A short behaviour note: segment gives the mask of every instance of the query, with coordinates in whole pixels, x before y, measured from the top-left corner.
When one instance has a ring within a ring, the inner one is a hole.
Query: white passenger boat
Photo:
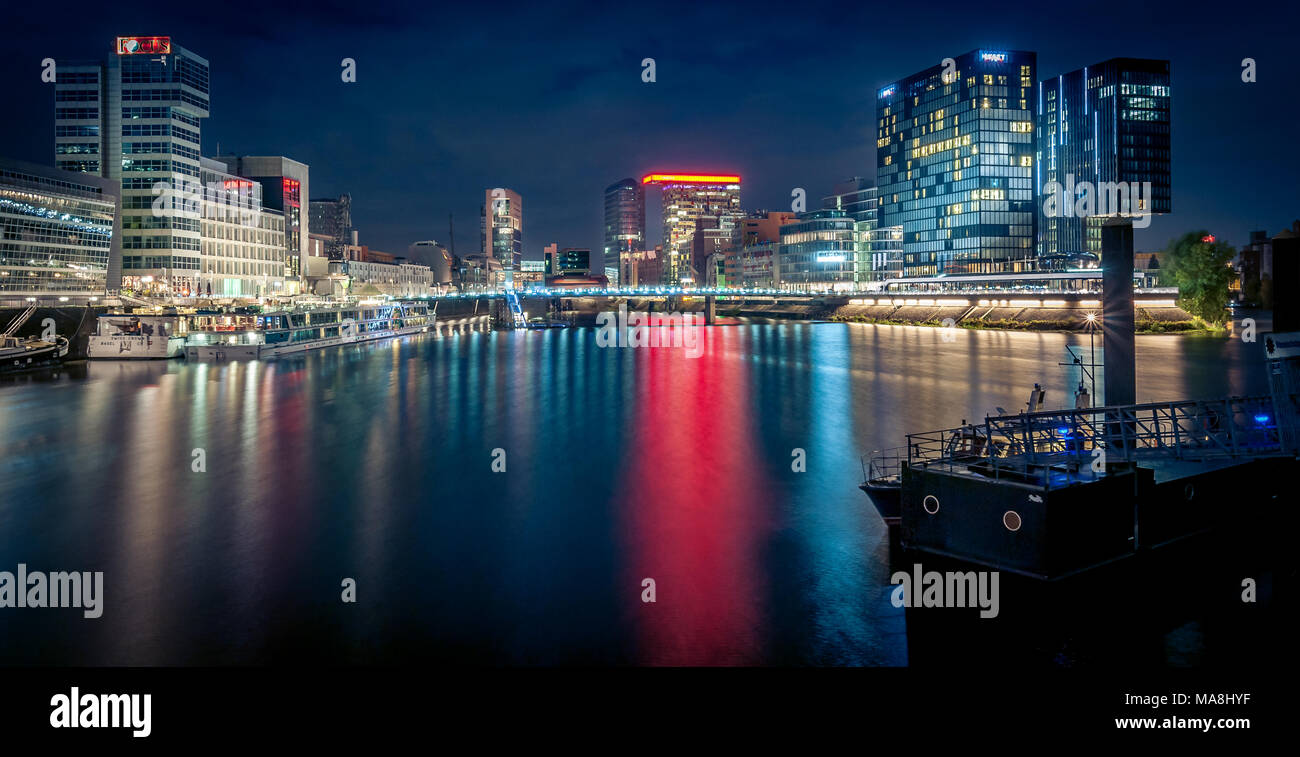
[[[264,359],[319,348],[420,333],[431,330],[435,319],[426,302],[361,303],[250,313],[197,314],[191,318],[185,353],[187,360],[216,361]]]
[[[98,317],[95,333],[89,337],[87,357],[94,360],[111,359],[165,359],[183,356],[190,316],[178,314],[105,314]]]

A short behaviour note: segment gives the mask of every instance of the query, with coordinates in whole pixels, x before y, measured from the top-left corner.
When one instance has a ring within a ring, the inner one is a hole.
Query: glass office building
[[[1097,195],[1108,194],[1110,185],[1125,184],[1127,190],[1150,182],[1150,196],[1141,198],[1143,207],[1131,207],[1133,212],[1171,213],[1170,130],[1170,63],[1166,60],[1115,58],[1041,82],[1039,90],[1038,146],[1035,178],[1040,196],[1038,250],[1041,265],[1048,268],[1091,266],[1100,262],[1101,231],[1106,215],[1079,215],[1075,210],[1078,203],[1057,203],[1045,210],[1044,188],[1055,182],[1077,199],[1088,183]]]
[[[854,257],[853,262],[855,282],[859,288],[865,288],[869,283],[901,274],[901,248],[895,248],[893,235],[880,233],[878,214],[878,189],[872,180],[855,177],[835,185],[833,194],[823,199],[823,208],[843,210],[855,223]]]
[[[623,253],[633,253],[645,248],[646,221],[644,189],[640,183],[630,176],[605,188],[604,199],[604,234],[603,265],[607,278],[612,268],[614,274],[609,283],[615,285],[619,284],[617,275]]]
[[[63,296],[84,301],[119,287],[116,278],[120,276],[120,228],[117,183],[95,176],[0,158],[0,302],[14,302],[31,297],[41,298]]]
[[[937,65],[882,88],[877,97],[877,175],[880,227],[901,229],[901,272],[908,276],[1019,271],[1034,267],[1036,210],[1034,180],[1036,113],[1036,54],[1027,51],[975,50],[953,58],[954,66]],[[876,241],[890,243],[894,234],[885,232]]]
[[[209,62],[173,43],[169,37],[118,37],[106,62],[86,63],[60,62],[57,67],[55,122],[55,159],[57,168],[94,174],[120,183],[124,287],[153,293],[186,295],[196,289],[200,262],[200,223],[198,203],[185,201],[186,193],[193,193],[200,178],[200,122],[209,115]],[[168,195],[155,195],[155,184],[171,188]]]
[[[796,221],[780,226],[780,244],[778,252],[779,281],[782,288],[798,291],[818,292],[831,291],[852,291],[858,288],[856,278],[857,221],[843,210],[824,209],[799,214]]]

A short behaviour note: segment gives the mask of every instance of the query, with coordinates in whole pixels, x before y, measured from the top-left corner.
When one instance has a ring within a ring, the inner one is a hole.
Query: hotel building
[[[1037,120],[1036,59],[1034,52],[977,50],[955,57],[950,68],[941,63],[880,89],[877,99],[877,180],[879,188],[879,228],[895,227],[901,234],[902,273],[907,276],[1024,271],[1034,267],[1036,209],[1034,179],[1036,149],[1034,127]],[[887,230],[881,241],[893,237]]]
[[[67,297],[82,304],[119,287],[121,256],[121,228],[118,203],[119,185],[114,181],[95,176],[0,158],[0,303],[25,304],[26,298]]]
[[[694,249],[693,238],[701,218],[716,220],[712,228],[729,229],[744,216],[740,203],[740,177],[736,175],[669,173],[651,173],[642,178],[642,186],[653,185],[661,187],[664,258],[664,283],[671,285],[694,282],[695,277],[692,264]],[[707,220],[703,228],[711,227]]]
[[[200,271],[201,233],[198,204],[182,202],[183,193],[192,191],[200,178],[200,121],[209,115],[209,61],[173,43],[169,37],[118,37],[106,62],[59,62],[56,69],[55,108],[55,164],[62,169],[90,173],[120,183],[121,205],[123,287],[183,295],[197,289]],[[155,194],[155,185],[170,191]]]
[[[1111,213],[1079,216],[1072,203],[1054,203],[1050,214],[1045,208],[1044,188],[1055,181],[1075,198],[1086,183],[1095,191],[1123,183],[1129,189],[1150,182],[1151,196],[1142,198],[1142,207],[1130,207],[1133,213],[1171,213],[1170,65],[1168,60],[1116,58],[1040,82],[1035,179],[1039,194],[1037,251],[1042,265],[1049,268],[1095,266],[1100,259],[1102,226]]]
[[[266,209],[262,201],[263,185],[251,179],[228,173],[225,164],[213,159],[201,158],[203,197],[201,205],[201,258],[194,296],[244,298],[255,298],[286,295],[285,278],[288,272],[285,233],[285,218],[280,212]]]
[[[303,259],[309,256],[310,225],[309,218],[309,168],[306,164],[281,156],[218,156],[217,160],[225,164],[231,173],[254,180],[262,185],[262,200],[264,208],[280,212],[284,220],[287,276],[286,287],[291,293],[296,293],[297,285],[303,273]]]
[[[645,246],[646,222],[644,186],[629,176],[605,188],[604,199],[604,237],[603,260],[604,272],[612,287],[619,283],[619,271],[623,254],[642,250]]]

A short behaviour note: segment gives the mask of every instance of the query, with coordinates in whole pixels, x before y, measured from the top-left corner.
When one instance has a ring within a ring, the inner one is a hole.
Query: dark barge
[[[908,435],[906,447],[874,454],[864,464],[864,488],[903,549],[1045,580],[1057,580],[1214,530],[1256,522],[1262,508],[1276,507],[1298,472],[1296,359],[1300,354],[1300,338],[1277,334],[1266,339],[1273,392],[1269,395],[1062,410],[987,417],[982,424]]]

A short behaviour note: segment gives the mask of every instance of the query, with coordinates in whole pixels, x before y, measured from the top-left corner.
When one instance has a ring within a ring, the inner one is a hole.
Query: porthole
[[[933,495],[926,495],[923,501],[923,506],[927,513],[932,515],[937,513],[939,509],[939,500]]]
[[[1010,531],[1014,532],[1019,530],[1022,525],[1022,520],[1020,515],[1016,511],[1009,510],[1004,513],[1002,520],[1005,527]]]

